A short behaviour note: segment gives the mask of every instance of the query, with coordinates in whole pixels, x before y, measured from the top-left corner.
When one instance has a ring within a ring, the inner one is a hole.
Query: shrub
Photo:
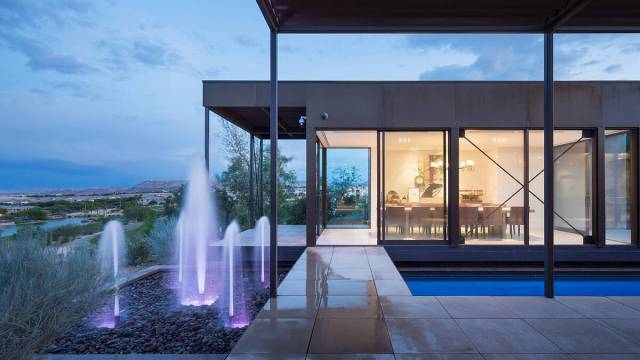
[[[149,244],[148,244],[147,240],[140,232],[137,231],[126,234],[126,242],[128,263],[131,265],[138,265],[146,262],[149,260],[150,254]]]
[[[163,261],[171,260],[173,250],[174,236],[177,223],[177,219],[173,217],[156,220],[151,232],[147,237],[148,242],[152,256],[156,257],[158,260]]]
[[[100,273],[98,262],[86,249],[75,248],[64,254],[59,253],[56,248],[46,246],[46,240],[31,230],[25,230],[18,233],[14,239],[0,241],[0,310],[0,358],[21,360],[31,358],[33,354],[61,335],[71,326],[86,316],[94,302],[99,290],[104,287],[104,278]]]
[[[123,212],[124,212],[124,217],[129,220],[139,222],[144,221],[148,219],[156,219],[156,213],[153,209],[148,207],[144,207],[140,205],[133,205],[125,208]]]
[[[109,219],[104,217],[90,223],[75,225],[66,225],[55,228],[50,231],[51,235],[51,239],[55,242],[63,244],[68,242],[78,237],[85,235],[93,234],[102,231],[104,225]]]

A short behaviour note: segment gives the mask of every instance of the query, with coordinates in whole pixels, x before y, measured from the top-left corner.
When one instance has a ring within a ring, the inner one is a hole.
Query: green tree
[[[175,192],[174,192],[172,197],[167,198],[163,204],[163,214],[168,217],[177,217],[181,210],[185,186],[183,185]]]
[[[328,193],[328,217],[336,217],[336,209],[339,204],[354,205],[361,201],[353,189],[362,182],[362,178],[358,172],[355,166],[350,167],[340,167],[333,170]]]
[[[224,121],[222,139],[227,154],[228,168],[217,177],[215,191],[217,204],[221,211],[220,218],[221,225],[227,224],[235,218],[243,228],[249,227],[249,138],[246,132]],[[304,223],[305,206],[300,205],[305,199],[300,200],[295,194],[295,185],[297,177],[295,171],[289,169],[288,165],[292,159],[279,153],[279,187],[278,191],[279,203],[279,222],[284,224],[299,223]],[[264,205],[263,214],[269,214],[270,192],[270,148],[267,144],[263,157],[264,185]],[[255,197],[256,205],[258,196],[256,193]],[[255,175],[258,170],[256,165]],[[260,155],[256,152],[256,158]]]

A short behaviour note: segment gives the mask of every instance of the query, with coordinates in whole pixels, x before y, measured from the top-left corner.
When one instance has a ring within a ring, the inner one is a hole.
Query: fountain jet
[[[254,258],[254,264],[259,264],[257,270],[259,273],[261,283],[263,287],[269,287],[269,279],[266,273],[269,266],[268,260],[266,257],[269,251],[270,241],[270,231],[269,220],[265,215],[258,220],[254,234],[255,238],[255,242],[259,247],[259,252],[255,251],[258,258]]]
[[[104,228],[100,239],[99,252],[101,262],[102,270],[105,274],[113,274],[113,285],[115,290],[113,314],[113,322],[107,322],[115,326],[120,317],[120,309],[117,279],[120,267],[123,265],[126,258],[126,247],[124,241],[124,230],[122,224],[118,221],[113,220],[108,222]]]
[[[183,305],[206,305],[211,304],[216,300],[220,281],[219,276],[209,269],[209,253],[215,251],[217,247],[209,247],[210,243],[216,241],[216,222],[214,201],[211,195],[211,189],[207,170],[203,161],[199,160],[195,162],[191,170],[182,209],[178,223],[176,235],[178,258],[178,278],[181,289],[180,300]],[[212,275],[212,279],[207,278]]]

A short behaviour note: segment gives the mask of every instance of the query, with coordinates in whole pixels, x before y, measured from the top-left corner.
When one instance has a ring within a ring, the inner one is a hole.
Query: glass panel
[[[592,139],[583,137],[583,130],[555,130],[554,135],[554,201],[555,205],[554,234],[554,245],[573,245],[591,242],[592,214]],[[543,245],[544,215],[544,155],[543,151],[544,145],[543,130],[530,131],[529,165],[530,187],[529,201],[530,205],[530,245]]]
[[[438,131],[426,132],[384,132],[384,139],[384,232],[384,240],[446,240],[446,190],[445,185],[447,181],[446,158],[446,132]]]
[[[460,216],[461,234],[465,239],[465,244],[515,245],[524,243],[524,130],[465,130],[465,137],[460,139],[459,173],[460,181]]]
[[[606,190],[605,194],[606,210],[606,245],[631,245],[631,228],[632,186],[634,180],[632,177],[632,158],[632,132],[628,130],[607,130],[605,133],[605,184]]]
[[[327,194],[328,198],[327,221],[327,226],[334,228],[370,228],[370,222],[370,176],[370,148],[328,148],[326,156],[327,166]]]

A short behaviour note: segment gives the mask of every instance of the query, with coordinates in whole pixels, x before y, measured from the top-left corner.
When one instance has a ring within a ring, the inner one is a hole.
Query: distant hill
[[[144,193],[161,192],[166,191],[170,192],[178,190],[185,182],[180,180],[147,180],[130,187],[102,187],[80,188],[65,188],[45,189],[17,192],[4,192],[7,194],[19,194],[48,195],[99,195],[119,193]]]
[[[149,192],[175,191],[176,191],[186,182],[179,180],[148,180],[140,183],[132,187],[127,189],[126,192],[142,193]]]

